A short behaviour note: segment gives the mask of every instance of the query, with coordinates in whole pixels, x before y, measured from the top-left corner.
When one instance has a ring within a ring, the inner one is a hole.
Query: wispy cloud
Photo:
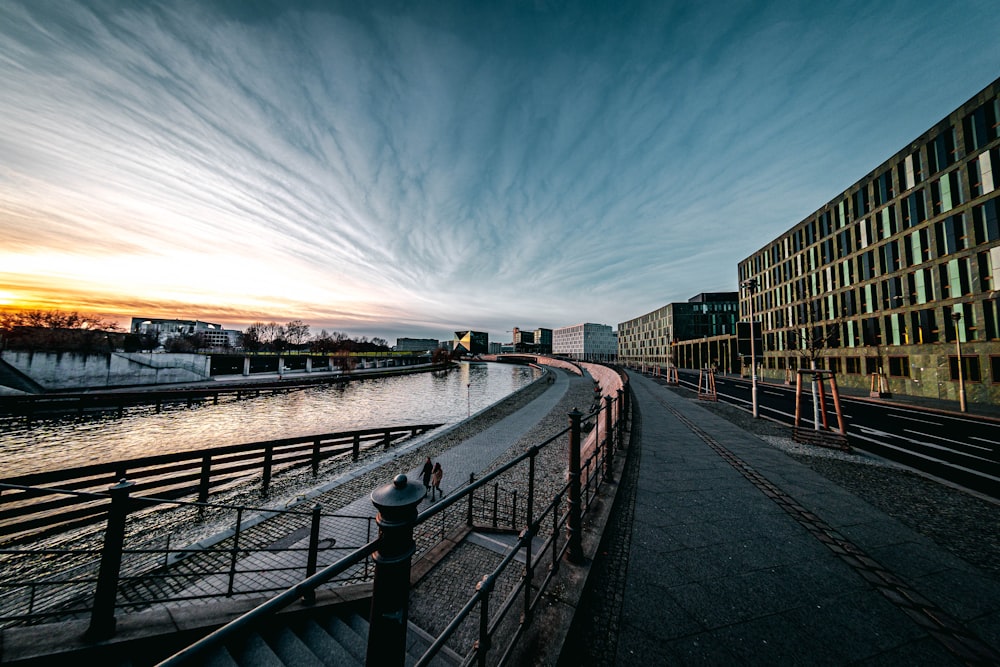
[[[513,325],[556,327],[589,320],[613,324],[699,292],[735,289],[735,263],[819,207],[996,76],[995,40],[1000,18],[986,2],[969,2],[945,15],[932,3],[843,3],[822,7],[793,3],[730,7],[728,3],[652,3],[584,12],[559,5],[445,3],[387,6],[350,3],[52,3],[11,0],[0,5],[0,235],[0,290],[121,312],[189,309],[235,324],[287,316],[367,334],[438,335],[471,325],[501,335]]]

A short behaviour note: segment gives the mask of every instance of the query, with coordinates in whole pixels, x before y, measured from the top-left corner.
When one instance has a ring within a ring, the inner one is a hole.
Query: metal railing
[[[100,523],[107,513],[107,488],[125,478],[133,483],[131,494],[171,500],[193,496],[205,504],[213,493],[250,479],[259,478],[261,495],[267,495],[274,475],[309,466],[314,476],[318,474],[321,463],[333,458],[350,456],[355,462],[367,448],[382,446],[387,449],[399,442],[436,428],[442,424],[415,425],[339,432],[249,443],[131,459],[0,479],[0,544],[11,545]]]
[[[318,504],[309,510],[264,508],[130,496],[136,485],[124,481],[103,494],[58,490],[54,492],[102,502],[107,519],[100,543],[61,548],[0,549],[0,627],[90,616],[99,627],[96,635],[106,635],[117,610],[135,611],[169,603],[252,596],[279,592],[374,539],[373,517],[342,514],[324,514]],[[228,526],[212,543],[197,543],[183,547],[172,546],[171,531],[148,538],[148,522],[138,508],[154,506],[174,508],[165,510],[175,523],[212,514],[209,527]],[[366,560],[345,569],[338,585],[371,579],[372,567]]]
[[[369,634],[368,664],[402,660],[391,652],[402,647],[406,628],[398,623],[382,623],[387,614],[373,612],[388,607],[379,597],[379,581],[408,581],[411,557],[426,551],[448,533],[463,527],[467,530],[494,530],[506,523],[519,527],[516,544],[504,554],[499,564],[479,581],[471,596],[416,663],[417,667],[428,664],[450,640],[469,648],[464,663],[485,665],[494,655],[497,665],[506,662],[529,624],[561,562],[582,563],[581,521],[604,481],[611,480],[614,453],[624,445],[631,406],[627,377],[623,372],[617,396],[595,401],[596,408],[589,414],[571,411],[567,428],[451,494],[420,514],[415,513],[419,499],[395,508],[393,517],[382,517],[392,506],[380,507],[379,538],[282,593],[274,599],[216,631],[161,663],[161,667],[197,664],[211,651],[253,628],[274,613],[304,597],[362,559],[379,552],[375,563],[372,624]],[[552,444],[568,437],[569,461],[562,479],[542,501],[537,468],[540,453],[553,451]],[[393,483],[372,493],[390,496],[394,487],[409,498],[415,497],[403,475]],[[411,594],[383,586],[381,595],[399,597],[405,602]],[[594,428],[586,439],[581,442],[581,422],[593,419]],[[523,552],[524,568],[510,567]],[[414,519],[398,520],[412,510]],[[498,594],[502,598],[495,608],[491,605]]]

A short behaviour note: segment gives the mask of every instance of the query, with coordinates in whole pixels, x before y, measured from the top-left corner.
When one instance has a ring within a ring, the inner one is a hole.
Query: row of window
[[[995,300],[984,303],[984,319],[985,331],[981,330],[975,309],[965,304],[932,308],[860,318],[854,318],[831,324],[816,324],[769,332],[764,335],[765,350],[781,350],[831,349],[886,345],[890,346],[919,345],[956,341],[956,336],[960,342],[974,341],[983,338],[993,340],[999,338],[1000,310]],[[953,317],[958,314],[957,324]]]
[[[878,209],[930,179],[927,187],[921,187],[898,201],[899,220],[904,229],[916,225],[928,216],[940,215],[968,200],[990,193],[999,185],[1000,175],[994,175],[994,169],[1000,168],[1000,147],[983,150],[998,138],[997,117],[1000,113],[1000,99],[993,98],[965,116],[961,122],[965,151],[958,150],[959,137],[953,124],[942,128],[935,137],[871,179],[858,184],[856,189],[793,231],[780,242],[750,260],[750,265],[740,275],[741,280],[761,272],[835,234],[852,222],[873,213],[876,219],[886,215]],[[947,172],[962,156],[980,152],[963,166]]]
[[[887,235],[883,236],[876,231],[880,226],[867,219],[855,225],[855,235],[849,230],[767,270],[761,276],[761,291],[757,295],[765,309],[823,293],[838,287],[844,287],[955,254],[973,247],[1000,240],[1000,196],[972,208],[971,213],[959,213],[918,229],[907,235],[893,239],[896,232],[892,207],[883,210]],[[877,240],[888,239],[879,245],[869,248]]]
[[[876,357],[827,357],[817,361],[817,368],[829,370],[839,374],[852,375],[869,375],[887,371],[889,378],[910,378],[910,360],[908,356],[888,356],[888,368],[880,368],[881,360]],[[980,356],[963,354],[961,358],[962,366],[962,378],[964,382],[977,383],[983,382]],[[808,366],[809,362],[798,357],[768,357],[763,361],[766,367],[773,370],[796,370],[800,365],[804,368]],[[988,358],[992,383],[1000,383],[1000,355],[992,355]],[[958,355],[948,356],[950,380],[958,381]]]

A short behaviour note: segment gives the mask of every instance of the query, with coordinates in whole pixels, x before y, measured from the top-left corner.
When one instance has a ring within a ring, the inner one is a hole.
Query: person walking
[[[433,467],[430,457],[427,457],[423,465],[421,475],[423,484],[426,488],[425,497],[431,489],[431,480]]]
[[[443,493],[440,486],[443,475],[443,471],[440,462],[436,462],[433,467],[432,478],[432,484],[431,499],[434,500],[434,491],[438,491],[439,497],[443,497]]]

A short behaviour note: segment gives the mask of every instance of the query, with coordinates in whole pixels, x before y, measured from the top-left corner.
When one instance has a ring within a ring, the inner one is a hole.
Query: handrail
[[[539,555],[551,547],[553,555],[552,566],[535,599],[528,606],[532,609],[541,601],[541,594],[553,575],[559,557],[569,549],[568,541],[559,548],[555,538],[559,530],[566,525],[569,509],[560,518],[559,511],[563,494],[572,493],[572,480],[568,480],[542,512],[521,534],[517,546],[507,554],[493,573],[485,577],[470,600],[418,660],[417,665],[426,665],[444,645],[448,639],[477,605],[482,606],[482,635],[463,664],[468,664],[476,654],[480,654],[479,664],[484,664],[485,652],[489,651],[491,631],[488,622],[486,605],[497,573],[509,566],[518,550],[529,544],[550,512],[554,530]],[[251,611],[159,664],[158,667],[178,667],[214,648],[260,619],[289,605],[311,590],[312,579],[308,579],[270,601]],[[470,480],[469,484],[416,516],[414,526],[422,524],[460,502],[474,496],[475,492],[488,484],[526,459],[532,459],[541,448],[574,430],[572,425],[540,445],[536,445],[477,480]],[[613,434],[606,434],[604,448],[595,434],[594,451],[587,459],[588,466],[579,473],[586,477],[589,490],[591,475],[589,462],[598,458],[599,453],[610,457]],[[342,571],[364,556],[355,552],[329,567]],[[618,406],[616,430],[620,432],[629,413]],[[594,466],[593,477],[601,485],[600,464]],[[598,416],[605,407],[600,406],[584,417]],[[373,553],[378,547],[379,539],[367,545],[372,549],[365,554]],[[620,371],[626,394],[629,389],[626,375]],[[502,607],[504,614],[513,606],[507,602]],[[576,428],[578,431],[580,414],[576,413]],[[619,401],[623,403],[623,393],[619,391]],[[499,621],[499,617],[491,627],[495,630]],[[512,647],[520,633],[511,640]],[[589,502],[584,505],[584,510],[589,509]],[[504,655],[510,652],[509,646]]]
[[[316,526],[320,520],[361,521],[368,524],[367,533],[370,542],[373,517],[354,514],[320,513],[318,505],[309,510],[290,508],[252,507],[222,503],[206,503],[146,497],[141,499],[141,505],[159,504],[195,508],[199,510],[227,510],[236,512],[236,525],[228,532],[217,536],[219,542],[229,540],[233,546],[211,546],[203,541],[193,546],[171,549],[168,536],[166,547],[140,546],[136,548],[121,547],[121,555],[139,558],[140,569],[121,575],[118,580],[123,586],[134,582],[148,592],[156,591],[156,580],[184,581],[191,576],[185,572],[175,572],[172,567],[191,554],[211,555],[229,556],[238,543],[241,551],[265,551],[306,552],[314,564],[317,549],[340,551],[347,549],[355,550],[355,546],[320,546],[318,534],[305,546],[290,546],[278,548],[243,536],[262,520],[280,516],[310,518]],[[90,611],[86,601],[92,594],[80,586],[98,583],[95,556],[102,554],[103,548],[84,548],[0,549],[7,571],[16,573],[16,580],[0,583],[0,592],[22,589],[31,592],[31,601],[26,610],[16,613],[17,605],[5,609],[0,621],[9,622],[35,621],[53,616],[62,618],[71,613],[84,613]],[[218,597],[222,595],[209,593],[185,594],[169,585],[164,590],[172,591],[165,597],[147,594],[138,600],[133,598],[115,605],[119,607],[143,607],[151,604]],[[224,567],[215,571],[204,565],[198,567],[199,578],[212,574],[245,577],[259,571],[244,568],[236,570],[226,557]],[[97,493],[60,489],[52,490],[67,495],[108,500],[111,492]],[[79,564],[53,577],[52,563],[61,556]],[[43,557],[41,578],[33,579],[31,559]],[[251,592],[259,593],[285,590],[287,584],[278,587],[256,584]],[[302,571],[302,565],[283,568],[268,567],[267,572]],[[51,592],[40,598],[36,593],[47,590]]]
[[[103,515],[103,508],[88,503],[107,497],[100,492],[124,477],[140,482],[133,491],[138,497],[161,496],[173,499],[197,494],[198,500],[205,503],[214,489],[259,474],[262,492],[267,494],[273,473],[311,465],[316,476],[321,461],[350,454],[357,461],[362,450],[381,445],[387,448],[396,442],[437,428],[442,424],[419,424],[328,433],[216,447],[193,451],[164,454],[40,473],[33,473],[0,479],[0,539],[17,542],[64,529],[84,527],[99,522]],[[58,484],[66,490],[93,492],[92,496],[78,495],[79,499],[38,497],[56,495],[51,484]]]

